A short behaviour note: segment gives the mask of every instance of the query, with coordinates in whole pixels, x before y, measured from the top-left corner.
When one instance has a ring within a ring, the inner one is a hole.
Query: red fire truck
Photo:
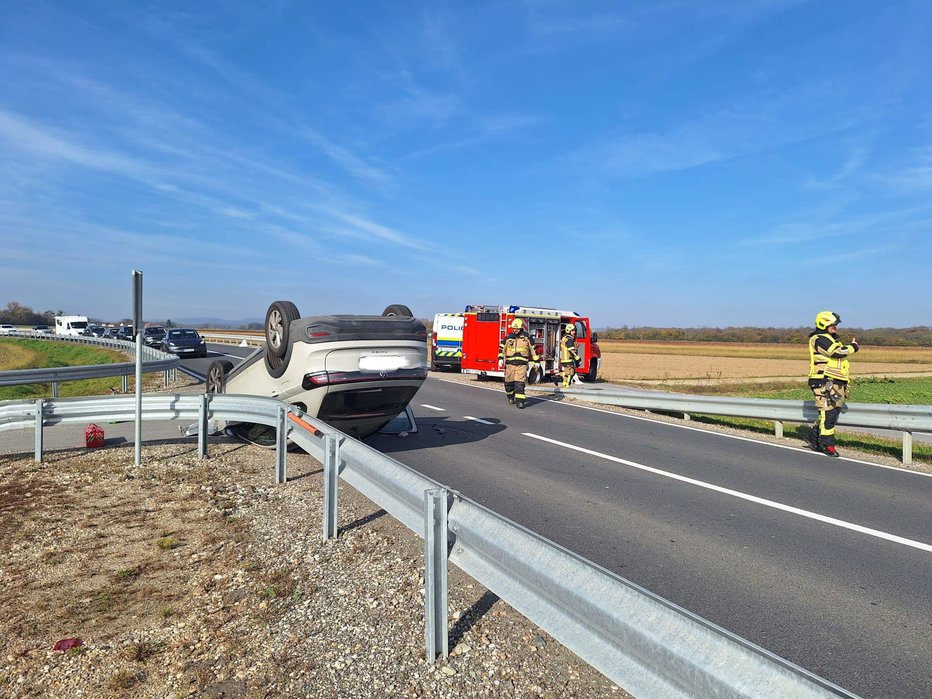
[[[576,329],[576,344],[582,363],[577,368],[577,374],[584,380],[595,381],[600,357],[597,333],[592,333],[589,319],[575,312],[556,309],[514,305],[504,306],[470,305],[465,307],[461,368],[462,372],[476,374],[481,377],[504,377],[504,366],[498,360],[499,346],[509,332],[512,320],[516,318],[523,319],[541,360],[541,372],[533,368],[528,374],[528,384],[534,384],[559,374],[559,343],[567,323],[573,323]]]

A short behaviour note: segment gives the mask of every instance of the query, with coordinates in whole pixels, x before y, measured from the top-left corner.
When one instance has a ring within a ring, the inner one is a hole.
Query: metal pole
[[[903,449],[902,447],[903,456],[902,461],[904,465],[908,465],[912,463],[912,436],[911,432],[903,432],[903,437],[902,441]]]
[[[198,452],[201,459],[206,459],[208,456],[208,446],[207,441],[210,394],[205,393],[201,395],[201,401],[199,407],[198,430]]]
[[[448,518],[447,507],[448,497],[446,489],[439,488],[425,491],[425,622],[426,658],[428,663],[433,663],[438,656],[449,657],[448,619],[448,571],[447,567],[448,547]]]
[[[327,541],[338,536],[337,516],[338,510],[338,490],[340,455],[340,447],[337,435],[331,433],[324,436],[324,493],[323,516],[323,540]]]
[[[280,406],[278,412],[278,418],[276,430],[276,484],[283,484],[287,482],[287,419],[288,409],[284,406]]]
[[[53,382],[52,385],[52,397],[54,398],[58,398],[59,396],[59,386],[58,382]]]
[[[142,301],[143,289],[142,282],[143,272],[134,270],[132,274],[133,278],[133,306],[134,310],[133,319],[136,345],[135,352],[135,465],[139,466],[141,462],[142,430],[142,384],[143,324]]]
[[[35,463],[41,463],[43,454],[43,427],[44,399],[37,399],[35,403],[36,408],[35,427]]]

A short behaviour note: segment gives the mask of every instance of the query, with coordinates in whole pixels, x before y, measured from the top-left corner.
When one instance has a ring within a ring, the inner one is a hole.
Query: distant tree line
[[[624,327],[618,328],[609,328],[599,332],[601,339],[661,342],[717,342],[795,344],[805,343],[813,328],[777,328],[737,327],[715,328],[711,327],[685,328]],[[918,326],[907,328],[878,328],[870,329],[843,327],[839,329],[842,339],[847,342],[853,336],[866,344],[882,346],[932,346],[932,326]]]
[[[15,325],[28,326],[41,324],[45,324],[50,326],[54,325],[54,316],[59,315],[66,315],[62,310],[57,311],[49,310],[42,312],[38,312],[17,302],[13,301],[8,303],[6,307],[0,311],[0,323],[7,323]]]

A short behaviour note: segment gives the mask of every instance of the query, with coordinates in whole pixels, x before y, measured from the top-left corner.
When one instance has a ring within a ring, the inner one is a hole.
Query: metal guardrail
[[[533,393],[543,392],[564,395],[591,402],[644,410],[690,414],[704,414],[764,419],[775,421],[775,433],[782,437],[782,422],[812,422],[819,416],[813,401],[802,401],[695,395],[650,391],[630,390],[617,387],[596,386],[583,388],[570,388],[527,386]],[[837,424],[843,426],[895,430],[903,433],[903,464],[912,463],[912,432],[932,432],[932,406],[870,403],[845,403]]]
[[[135,361],[118,363],[83,366],[13,370],[0,373],[0,386],[52,383],[53,398],[58,398],[58,384],[62,382],[96,378],[119,376],[123,377],[123,393],[128,390],[128,376],[135,375]],[[136,344],[132,342],[103,338],[23,332],[11,332],[2,336],[9,337],[54,341],[95,346],[127,353],[135,358]],[[147,373],[159,371],[164,372],[164,384],[168,386],[169,376],[168,372],[176,370],[180,364],[180,358],[143,344],[142,351],[142,372]]]
[[[207,330],[198,331],[206,340],[220,342],[241,344],[244,340],[249,346],[259,346],[265,344],[265,338],[263,334],[226,333]]]
[[[207,427],[211,419],[260,423],[277,427],[276,482],[287,482],[287,439],[294,441],[324,464],[323,535],[326,540],[337,535],[337,479],[341,477],[425,540],[425,642],[428,661],[448,653],[447,562],[452,562],[615,682],[640,698],[735,697],[854,697],[849,692],[669,602],[526,529],[363,444],[275,399],[221,394],[181,395],[147,394],[142,397],[142,416],[148,420],[198,420],[200,456],[207,457]],[[42,459],[42,434],[47,425],[98,420],[133,420],[136,400],[130,396],[0,402],[0,430],[36,428],[36,460]]]

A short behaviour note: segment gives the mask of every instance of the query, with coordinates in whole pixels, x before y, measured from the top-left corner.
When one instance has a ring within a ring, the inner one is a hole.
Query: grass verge
[[[112,364],[131,361],[127,356],[117,351],[92,346],[41,340],[14,338],[0,339],[0,371],[43,368]],[[59,383],[59,397],[69,397],[91,395],[103,395],[122,388],[122,377],[107,377]],[[51,384],[32,384],[0,387],[0,400],[29,400],[52,396]],[[130,387],[134,385],[134,378],[130,376]]]
[[[852,383],[851,400],[855,402],[893,404],[932,405],[932,377],[910,378],[881,377],[856,380]],[[682,392],[707,395],[720,395],[795,400],[812,400],[812,395],[806,383],[796,382],[775,382],[771,384],[734,384],[707,386],[677,387]],[[847,447],[855,450],[894,457],[898,459],[902,458],[902,441],[862,434],[840,433],[836,436],[839,448]],[[727,426],[754,432],[774,434],[774,421],[706,415],[690,415],[697,422]],[[913,442],[913,460],[932,464],[932,445]],[[784,424],[784,436],[797,437],[803,442],[808,425]]]

